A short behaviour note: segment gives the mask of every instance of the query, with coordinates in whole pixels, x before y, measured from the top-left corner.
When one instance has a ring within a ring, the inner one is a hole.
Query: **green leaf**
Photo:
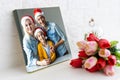
[[[120,61],[120,52],[118,50],[117,52],[116,50],[115,55],[118,61],[119,59]]]
[[[111,47],[113,47],[117,45],[118,43],[118,41],[111,41],[110,43]]]
[[[120,57],[120,51],[117,51],[116,50],[115,55]]]
[[[84,36],[84,40],[87,40],[87,33],[85,33]]]
[[[116,66],[119,67],[120,67],[120,61],[117,61]]]
[[[116,47],[116,46],[109,48],[110,52],[113,54],[117,52],[118,51]]]

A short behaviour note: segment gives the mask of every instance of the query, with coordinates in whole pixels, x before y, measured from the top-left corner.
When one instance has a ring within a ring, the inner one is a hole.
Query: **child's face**
[[[37,38],[41,43],[45,43],[45,37],[43,33],[42,32],[38,32],[37,34]]]
[[[45,26],[46,22],[45,17],[43,16],[38,16],[37,19],[37,21],[40,25]]]
[[[28,18],[25,22],[25,29],[28,34],[32,35],[35,28],[33,21],[32,23]]]

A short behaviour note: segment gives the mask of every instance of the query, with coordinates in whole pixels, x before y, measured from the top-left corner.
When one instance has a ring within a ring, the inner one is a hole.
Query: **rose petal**
[[[103,49],[108,48],[110,48],[110,44],[109,41],[108,41],[105,39],[100,39],[98,43],[99,47]]]
[[[111,54],[108,58],[108,64],[111,65],[115,65],[117,61],[116,60],[116,56],[112,55]]]
[[[84,50],[81,51],[80,50],[78,56],[81,58],[87,58],[88,57]]]
[[[91,34],[90,32],[89,37],[87,37],[87,40],[90,41],[94,41],[98,42],[99,41],[99,37],[98,39],[92,32]]]
[[[114,66],[107,65],[104,69],[104,73],[109,76],[113,76],[114,74],[114,67],[113,69]]]
[[[72,65],[72,67],[78,68],[82,67],[82,59],[80,58],[75,59],[71,60],[70,65]]]
[[[85,49],[86,54],[90,56],[90,55],[94,55],[97,50],[98,46],[97,42],[93,41],[88,41],[90,42],[87,42]]]
[[[97,66],[98,70],[99,70],[103,69],[106,65],[106,61],[102,58],[99,58],[97,62]]]
[[[94,66],[95,66],[97,62],[97,58],[93,56],[89,58],[85,61],[84,66],[85,68],[90,69]]]
[[[111,55],[110,51],[107,49],[100,49],[98,53],[100,57],[107,57]]]

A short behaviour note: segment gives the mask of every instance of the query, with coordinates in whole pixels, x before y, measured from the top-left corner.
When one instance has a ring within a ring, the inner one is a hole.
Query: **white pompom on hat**
[[[36,21],[37,21],[37,17],[44,14],[44,12],[39,8],[35,8],[34,11],[34,16]]]
[[[25,26],[25,21],[28,19],[35,24],[35,22],[33,18],[31,17],[33,16],[25,15],[27,16],[23,16],[21,19],[21,24],[24,28]]]
[[[34,32],[34,36],[37,37],[37,33],[40,32],[41,32],[45,35],[43,36],[46,36],[46,32],[42,29],[39,27],[37,27]]]

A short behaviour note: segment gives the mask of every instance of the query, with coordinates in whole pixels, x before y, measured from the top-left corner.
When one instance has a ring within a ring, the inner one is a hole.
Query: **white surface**
[[[74,59],[77,55],[77,46],[75,45],[76,41],[77,41],[83,38],[82,33],[86,30],[88,25],[88,21],[91,17],[95,18],[96,23],[104,29],[104,36],[108,39],[115,40],[119,40],[120,43],[120,0],[71,0],[22,0],[0,0],[0,38],[1,36],[0,43],[0,65],[1,63],[0,70],[0,80],[89,80],[120,80],[120,68],[115,68],[115,75],[111,77],[106,76],[102,73],[98,72],[99,73],[90,73],[86,71],[83,69],[75,69],[68,65],[70,61],[69,61],[50,67],[30,74],[26,73],[26,69],[25,69],[23,57],[19,39],[12,11],[15,9],[24,8],[43,7],[45,7],[60,6],[64,23],[67,33],[71,49],[72,49],[72,54]]]

